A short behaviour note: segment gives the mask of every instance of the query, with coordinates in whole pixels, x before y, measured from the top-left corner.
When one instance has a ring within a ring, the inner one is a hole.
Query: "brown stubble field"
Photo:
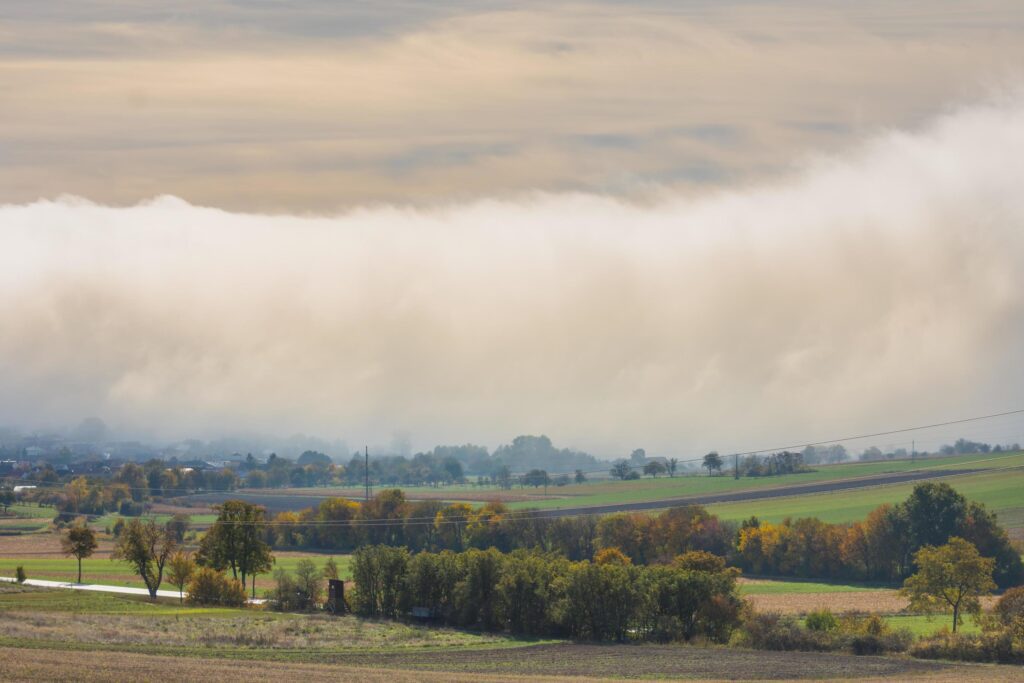
[[[0,647],[0,667],[6,680],[82,680],[86,681],[169,680],[280,681],[341,680],[404,682],[421,681],[521,681],[526,680],[581,681],[646,678],[720,680],[800,680],[853,679],[862,681],[905,680],[999,682],[1021,680],[1020,671],[987,665],[950,665],[889,657],[862,657],[821,653],[784,653],[673,646],[586,645],[558,644],[509,649],[397,654],[327,655],[322,663],[268,661],[197,656],[179,657],[131,652],[96,652]]]
[[[908,600],[900,595],[897,590],[870,590],[866,591],[832,592],[828,593],[789,593],[748,595],[744,597],[757,611],[796,615],[803,615],[815,610],[828,609],[836,614],[869,613],[888,615],[903,613],[908,605]],[[995,596],[986,596],[981,599],[984,609],[991,610],[998,598]]]

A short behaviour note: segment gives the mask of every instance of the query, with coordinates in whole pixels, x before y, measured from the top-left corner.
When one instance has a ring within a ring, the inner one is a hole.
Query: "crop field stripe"
[[[615,512],[655,510],[689,504],[709,505],[717,503],[740,502],[804,496],[839,491],[887,486],[911,482],[981,473],[988,470],[939,470],[927,472],[906,472],[889,475],[875,475],[865,478],[843,479],[805,484],[798,484],[766,489],[755,489],[717,494],[700,494],[670,499],[543,510],[536,512],[537,516],[546,517],[574,514],[602,514]]]

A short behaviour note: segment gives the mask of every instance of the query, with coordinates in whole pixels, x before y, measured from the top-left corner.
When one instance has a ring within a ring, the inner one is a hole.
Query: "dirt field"
[[[38,533],[20,535],[0,536],[0,558],[48,558],[57,559],[66,557],[61,550],[59,533]],[[113,545],[112,541],[102,534],[98,538],[99,546],[92,557],[101,559],[108,559]]]
[[[787,614],[805,614],[811,611],[826,608],[837,614],[860,612],[872,612],[880,614],[896,614],[901,612],[907,607],[908,601],[895,590],[873,590],[858,592],[767,594],[749,595],[745,597],[757,611]],[[982,597],[982,605],[989,610],[998,598],[994,596]]]
[[[0,647],[0,666],[5,680],[86,680],[90,681],[167,680],[167,671],[173,671],[175,680],[273,681],[350,680],[402,683],[409,681],[479,681],[532,680],[578,681],[608,678],[695,678],[705,680],[804,680],[845,678],[861,680],[1020,681],[1020,672],[1009,667],[952,665],[903,659],[815,653],[784,653],[673,646],[610,646],[559,644],[500,650],[493,649],[412,654],[367,654],[324,657],[321,664],[162,656],[145,654],[74,651]]]
[[[292,682],[303,683],[320,680],[364,681],[368,683],[414,683],[421,681],[489,682],[507,680],[503,677],[493,677],[468,674],[409,672],[340,666],[267,662],[232,661],[133,654],[120,654],[114,658],[107,653],[75,652],[73,663],[68,660],[67,652],[59,651],[0,648],[0,670],[5,681],[73,680],[118,683],[125,681],[168,681],[168,671],[173,671],[173,679],[183,681],[215,680],[260,683]],[[552,679],[569,681],[582,679]]]

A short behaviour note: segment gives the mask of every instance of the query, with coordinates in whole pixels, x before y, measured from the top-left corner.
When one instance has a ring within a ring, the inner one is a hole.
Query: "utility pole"
[[[912,440],[912,448],[911,452],[912,458],[912,462],[916,462],[916,440]]]
[[[738,480],[739,478],[738,459],[738,454],[734,454],[734,479]]]
[[[368,446],[364,446],[365,450],[365,500],[369,502],[370,496],[369,472],[368,463]]]

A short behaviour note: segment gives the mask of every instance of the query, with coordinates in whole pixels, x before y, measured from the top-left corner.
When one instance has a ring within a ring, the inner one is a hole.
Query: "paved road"
[[[23,585],[38,587],[78,590],[112,593],[128,595],[149,596],[148,589],[140,588],[95,584],[85,584],[33,579],[27,579]],[[179,591],[165,590],[157,590],[157,597],[179,599]],[[251,604],[263,604],[266,600],[257,598],[246,600]],[[16,579],[9,577],[0,577],[0,582],[16,583]],[[184,592],[183,597],[188,597],[188,592]]]
[[[750,501],[816,493],[824,493],[925,480],[973,473],[983,470],[973,469],[931,469],[918,471],[895,473],[775,487],[750,489],[711,494],[700,494],[656,500],[588,506],[568,506],[534,511],[529,514],[544,517],[585,514],[604,514],[613,512],[655,510],[690,504],[708,505],[715,503]],[[272,513],[313,507],[329,497],[325,496],[309,496],[289,494],[227,492],[198,494],[183,497],[190,501],[211,504],[219,503],[231,499],[239,499],[264,506]]]
[[[27,579],[23,585],[48,588],[55,588],[102,592],[132,595],[149,596],[148,589],[140,588],[95,584],[83,584],[45,580]],[[157,590],[158,597],[173,598],[179,598],[179,592],[168,590]],[[0,577],[0,581],[14,583],[16,579],[5,577]]]

